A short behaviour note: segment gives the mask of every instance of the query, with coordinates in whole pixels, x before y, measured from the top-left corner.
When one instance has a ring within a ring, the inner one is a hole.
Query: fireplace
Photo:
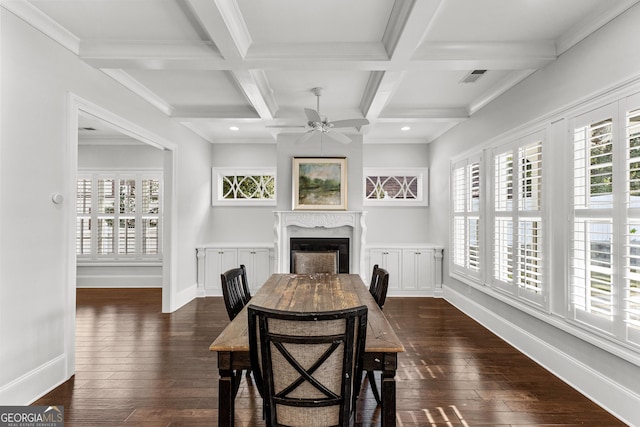
[[[292,237],[290,240],[290,271],[293,272],[293,251],[338,251],[339,261],[338,266],[338,273],[349,273],[350,256],[349,253],[349,238],[334,238],[312,237]]]
[[[362,268],[366,269],[364,261],[364,248],[366,244],[366,231],[365,218],[366,212],[348,211],[276,211],[274,228],[275,264],[275,272],[284,273],[290,273],[292,239],[302,239],[310,241],[314,239],[328,239],[337,241],[344,238],[347,253],[343,256],[339,247],[340,261],[340,272],[346,271],[352,274],[366,275]]]

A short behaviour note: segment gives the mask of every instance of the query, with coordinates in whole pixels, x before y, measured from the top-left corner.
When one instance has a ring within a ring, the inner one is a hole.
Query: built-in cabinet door
[[[370,260],[369,277],[375,264],[389,272],[389,289],[394,290],[400,289],[401,279],[401,263],[402,253],[400,249],[379,249],[375,248],[370,250]]]
[[[422,291],[433,290],[434,284],[431,276],[433,261],[433,253],[431,250],[417,249],[404,249],[402,257],[403,266],[402,271],[402,290],[418,290]]]
[[[239,264],[244,264],[247,270],[247,279],[251,290],[253,294],[264,284],[271,274],[271,266],[270,253],[269,249],[263,248],[254,249],[240,248],[238,251],[238,256]]]
[[[205,262],[206,264],[205,291],[214,290],[216,295],[222,295],[221,290],[221,274],[228,270],[239,266],[237,249],[233,248],[212,248],[206,250]]]

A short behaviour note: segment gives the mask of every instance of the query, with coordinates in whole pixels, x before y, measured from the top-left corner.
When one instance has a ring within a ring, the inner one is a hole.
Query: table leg
[[[234,372],[231,368],[231,353],[218,353],[219,383],[219,393],[218,416],[218,425],[232,427],[234,426],[235,398],[235,379]]]
[[[384,355],[383,365],[381,389],[382,399],[381,406],[382,418],[381,423],[383,427],[396,426],[396,387],[395,378],[397,367],[397,357],[396,353],[392,353]]]

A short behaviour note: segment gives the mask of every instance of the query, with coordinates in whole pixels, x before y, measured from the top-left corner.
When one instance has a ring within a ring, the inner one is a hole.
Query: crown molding
[[[620,15],[640,1],[640,0],[623,0],[615,2],[602,2],[602,8],[593,13],[588,17],[578,22],[578,24],[562,35],[556,41],[556,51],[559,56],[615,18]]]
[[[77,55],[79,54],[80,46],[80,39],[65,28],[60,25],[29,2],[22,0],[5,0],[0,2],[0,6],[4,8],[67,49]]]

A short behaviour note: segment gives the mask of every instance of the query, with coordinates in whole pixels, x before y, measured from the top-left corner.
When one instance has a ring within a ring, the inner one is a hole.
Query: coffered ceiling
[[[2,5],[45,32],[92,66],[100,69],[165,113],[212,142],[274,142],[279,132],[305,132],[304,128],[267,128],[274,125],[304,125],[307,120],[302,108],[316,109],[316,99],[310,89],[321,87],[320,114],[333,120],[367,118],[371,124],[360,129],[344,129],[345,133],[363,133],[365,143],[386,142],[428,143],[470,116],[529,75],[555,61],[563,53],[639,0],[216,0],[5,0]],[[473,70],[487,70],[473,83],[461,82]]]

